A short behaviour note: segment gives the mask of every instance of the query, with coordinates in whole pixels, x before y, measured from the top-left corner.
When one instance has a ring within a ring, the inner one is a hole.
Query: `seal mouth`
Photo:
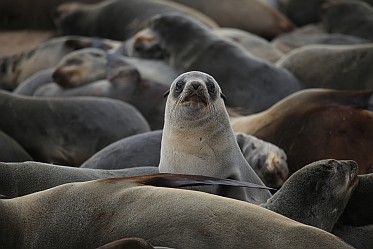
[[[205,96],[202,95],[195,92],[190,94],[189,94],[180,102],[185,103],[201,103],[207,106],[208,102]]]

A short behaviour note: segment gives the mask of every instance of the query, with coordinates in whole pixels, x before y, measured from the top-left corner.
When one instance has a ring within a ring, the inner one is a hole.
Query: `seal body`
[[[167,54],[166,61],[180,73],[196,70],[208,73],[218,81],[223,91],[228,97],[226,102],[227,106],[234,107],[242,107],[249,113],[254,113],[265,109],[291,93],[300,90],[300,86],[298,80],[287,71],[273,65],[250,55],[243,47],[223,38],[212,31],[200,25],[189,18],[169,14],[154,18],[150,22],[146,34],[145,31],[134,36],[135,41],[134,45],[137,49],[139,57],[143,53],[148,55],[150,49],[155,51],[160,50]],[[142,44],[147,42],[156,44],[150,48]]]
[[[135,167],[126,169],[114,170],[110,170],[88,169],[42,163],[31,161],[26,162],[12,163],[0,163],[0,171],[1,175],[0,188],[0,194],[4,195],[7,198],[13,198],[52,188],[66,183],[75,182],[80,182],[105,178],[124,176],[133,176],[153,174],[159,173],[158,168],[156,167]]]
[[[161,145],[161,151],[159,167],[160,172],[171,173],[197,174],[201,175],[232,179],[250,182],[258,184],[263,184],[257,175],[248,164],[239,148],[230,124],[227,112],[224,105],[223,96],[219,86],[215,80],[211,76],[201,72],[194,71],[183,74],[176,78],[171,86],[166,105],[165,114],[165,121]],[[237,199],[249,200],[253,202],[260,203],[265,202],[270,196],[269,191],[259,190],[242,190],[245,192],[239,192],[236,190],[229,189],[221,192],[222,195],[233,196]]]
[[[241,45],[251,54],[266,61],[274,63],[280,59],[283,54],[282,52],[271,45],[268,41],[261,37],[256,35],[239,29],[229,28],[220,28],[215,30],[215,32],[223,37],[227,38]]]
[[[156,15],[160,15],[168,13],[176,13],[179,15],[192,16],[202,24],[211,27],[217,27],[216,23],[211,19],[196,10],[187,7],[167,0],[128,0],[124,1],[118,0],[110,0],[94,4],[68,3],[61,4],[56,10],[55,24],[60,33],[66,35],[80,35],[102,37],[118,40],[124,40],[130,37],[143,28],[149,19]]]
[[[355,36],[336,33],[328,33],[323,29],[321,25],[314,24],[310,24],[296,29],[291,32],[280,35],[273,39],[271,43],[274,47],[285,53],[289,53],[291,50],[305,46],[310,45],[318,44],[333,45],[355,45],[360,44],[369,43],[369,41],[365,39]]]
[[[52,82],[52,75],[54,68],[50,68],[48,69],[41,70],[29,77],[25,80],[20,83],[12,92],[20,95],[23,95],[32,96],[37,89]]]
[[[333,235],[317,228],[305,225],[255,205],[222,197],[194,191],[147,186],[143,186],[127,180],[119,179],[106,179],[87,182],[67,184],[25,196],[6,200],[0,200],[0,246],[5,249],[36,248],[42,249],[51,248],[59,249],[76,248],[88,249],[126,237],[137,237],[145,239],[152,244],[181,249],[197,248],[214,249],[218,248],[235,249],[245,249],[249,247],[261,249],[272,248],[277,249],[286,248],[290,245],[294,248],[308,248],[316,245],[322,249],[344,249],[352,248]]]
[[[294,29],[294,24],[284,15],[275,8],[263,1],[253,0],[232,0],[228,2],[227,1],[211,0],[172,0],[179,3],[180,3],[198,10],[210,17],[217,22],[220,27],[231,27],[251,32],[263,37],[270,39],[280,34]]]
[[[360,1],[337,1],[328,4],[325,8],[322,15],[322,22],[326,30],[331,33],[339,33],[351,35],[363,38],[373,42],[373,36],[371,32],[373,25],[373,7],[367,3]]]
[[[359,174],[364,174],[372,172],[373,158],[370,153],[373,139],[372,91],[347,91],[319,89],[308,89],[292,95],[263,112],[257,114],[240,117],[232,118],[232,126],[234,131],[249,134],[274,144],[281,148],[285,151],[290,175],[302,167],[317,160],[333,158],[341,160],[350,159],[356,161],[359,166]],[[350,141],[360,141],[352,146]]]
[[[371,89],[373,86],[371,79],[373,75],[372,71],[367,69],[373,60],[373,44],[346,45],[316,45],[306,46],[292,51],[280,59],[276,65],[282,68],[286,69],[298,78],[304,88],[329,88],[343,90],[356,90]]]
[[[149,130],[149,125],[141,114],[133,106],[121,101],[109,99],[88,97],[72,98],[41,98],[21,96],[15,94],[11,94],[5,91],[0,91],[0,129],[15,139],[34,159],[39,161],[72,166],[78,166],[97,151],[109,144],[122,138]]]

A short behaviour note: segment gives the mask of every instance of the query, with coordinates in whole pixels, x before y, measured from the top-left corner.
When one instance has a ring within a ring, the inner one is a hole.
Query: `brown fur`
[[[290,174],[307,164],[317,160],[330,158],[339,159],[352,159],[358,163],[360,175],[373,171],[373,114],[370,110],[372,103],[372,91],[351,91],[319,90],[306,90],[293,94],[265,111],[260,113],[239,118],[233,118],[232,123],[234,131],[250,134],[276,145],[283,149],[287,155]]]

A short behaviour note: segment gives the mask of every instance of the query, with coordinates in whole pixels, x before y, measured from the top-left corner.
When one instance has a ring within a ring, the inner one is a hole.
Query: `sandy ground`
[[[16,54],[30,49],[36,46],[55,34],[51,31],[42,31],[26,30],[21,31],[0,31],[0,57],[10,55]]]

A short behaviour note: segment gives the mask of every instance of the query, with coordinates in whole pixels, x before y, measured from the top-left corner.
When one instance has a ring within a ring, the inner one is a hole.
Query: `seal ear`
[[[165,98],[169,95],[170,91],[171,90],[167,90],[164,94],[164,98]]]
[[[225,94],[221,93],[220,94],[221,98],[225,101],[226,101],[226,97]]]

